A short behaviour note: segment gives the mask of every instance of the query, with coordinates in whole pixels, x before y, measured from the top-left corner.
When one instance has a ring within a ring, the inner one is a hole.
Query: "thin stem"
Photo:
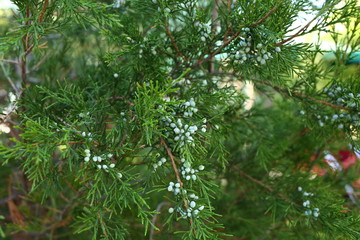
[[[139,165],[146,164],[146,162],[142,161],[138,162],[132,163],[127,164],[133,166]]]
[[[200,65],[204,63],[212,60],[214,56],[215,56],[218,54],[227,46],[241,34],[242,30],[240,30],[234,34],[231,38],[225,41],[224,42],[219,48],[212,53],[206,58],[201,60],[199,59],[192,67],[191,65],[191,69],[195,69],[196,68]],[[278,7],[278,5],[274,7],[260,19],[257,21],[249,25],[252,27],[253,27],[260,24],[266,20]]]
[[[15,200],[8,200],[7,203],[10,214],[10,217],[13,223],[17,224],[23,227],[25,227],[24,218],[24,216],[22,215],[14,201]],[[13,196],[13,176],[11,176],[9,177],[8,186],[8,196]]]
[[[181,180],[178,169],[177,168],[175,161],[175,157],[172,153],[171,151],[162,137],[160,137],[160,141],[161,143],[165,148],[167,152],[169,157],[170,157],[173,168],[178,182],[180,183],[180,188],[183,188],[183,182]],[[183,198],[184,205],[185,205],[187,209],[189,206],[187,201]],[[192,226],[193,224],[192,219],[189,219],[190,225]]]
[[[330,103],[326,101],[317,99],[313,97],[287,89],[279,87],[280,86],[272,85],[272,84],[265,81],[258,81],[260,82],[256,82],[269,86],[270,86],[276,90],[282,92],[286,93],[290,93],[290,95],[292,95],[310,100],[314,102],[315,102],[331,107],[335,109],[340,109],[350,111],[350,109],[345,107]]]
[[[73,144],[84,144],[87,142],[81,141],[71,141],[67,142],[64,142],[52,143],[58,145]],[[38,143],[34,143],[31,145],[36,146],[37,146],[44,143],[44,142],[36,142]],[[95,142],[92,143],[97,146],[100,145],[99,143]],[[47,143],[48,143],[50,142],[45,142]]]
[[[0,120],[0,124],[4,123],[8,121],[8,119],[12,113],[14,113],[17,107],[17,103],[15,103],[10,111]]]
[[[167,34],[171,40],[172,43],[179,57],[180,56],[184,61],[184,62],[188,62],[187,61],[185,57],[180,50],[177,44],[176,43],[175,39],[170,31],[167,23],[165,23],[165,29],[167,33]]]
[[[105,227],[106,226],[105,222],[104,222],[102,217],[101,216],[100,212],[98,212],[98,217],[102,226],[105,226],[103,227],[102,228],[103,232],[106,238],[107,238],[108,234]]]
[[[34,71],[40,67],[45,61],[48,57],[49,57],[50,53],[48,53],[41,59],[40,60],[40,61],[30,69],[27,73],[28,74]]]
[[[13,196],[15,195],[11,196],[5,198],[1,200],[0,201],[0,205],[6,204],[7,202],[13,200],[17,198],[17,196]]]
[[[29,46],[30,36],[28,32],[22,39],[23,43],[24,53],[22,57],[20,62],[21,72],[22,84],[24,89],[26,88],[27,78],[27,74],[35,69],[42,64],[42,63],[45,59],[40,60],[40,61],[32,70],[28,71],[27,70],[27,66],[26,61],[27,63],[27,57],[32,51],[34,47],[34,43]],[[39,17],[38,22],[41,23],[44,21],[44,17],[47,7],[49,0],[44,0],[43,3],[42,9]],[[28,5],[26,8],[26,18],[29,19],[30,17],[30,9]],[[27,20],[25,24],[27,27],[31,24],[30,20]],[[42,37],[40,36],[39,35],[38,40]]]
[[[251,24],[250,26],[253,27],[260,24],[266,20],[278,7],[278,5],[274,7],[260,19],[257,21]]]
[[[325,105],[331,107],[335,109],[340,109],[348,111],[351,111],[351,109],[344,107],[339,105],[333,104],[324,100],[317,99],[315,98],[302,93],[299,93],[286,88],[282,88],[278,86],[272,84],[266,81],[260,81],[256,79],[249,79],[252,80],[256,83],[263,84],[271,87],[277,91],[284,96],[296,96],[302,98]],[[234,73],[219,72],[210,73],[213,75],[227,75],[239,78],[241,78],[242,77]]]
[[[164,146],[167,152],[169,157],[170,157],[172,165],[173,168],[176,176],[177,181],[180,183],[181,189],[183,186],[183,184],[180,177],[179,172],[176,165],[175,161],[175,157],[174,156],[170,150],[166,143],[162,137],[160,137],[161,144]]]
[[[234,169],[238,172],[243,176],[247,178],[251,181],[263,187],[269,191],[269,192],[274,193],[275,193],[275,195],[284,200],[292,203],[293,201],[287,197],[281,194],[275,192],[275,190],[261,181],[257,179],[254,178],[238,168],[239,167],[233,166],[233,170]]]
[[[127,99],[123,97],[118,96],[114,96],[109,99],[114,100],[119,100],[127,102],[130,106],[134,106],[134,103]]]
[[[160,214],[154,214],[152,221],[152,225],[150,230],[149,239],[149,240],[153,240],[153,236],[155,232],[156,223],[158,218],[158,215]],[[169,202],[162,202],[157,206],[156,211],[156,212],[160,212],[162,207],[167,205],[171,205],[170,204]]]
[[[38,22],[40,23],[43,22],[44,18],[44,17],[46,10],[49,0],[44,0],[43,6],[42,8]]]
[[[213,7],[212,14],[212,22],[213,20],[212,29],[212,35],[215,36],[216,34],[217,27],[220,27],[220,25],[217,19],[218,19],[219,15],[219,6],[220,0],[216,0]],[[209,67],[208,69],[210,73],[214,71],[215,69],[215,65],[213,61],[213,59],[215,55],[213,55],[209,61],[210,61]],[[223,40],[226,41],[226,38]]]
[[[9,75],[4,66],[3,63],[0,63],[1,67],[6,78],[12,88],[15,92],[17,97],[18,97],[22,94],[19,91],[19,90],[16,86],[14,82],[9,76]]]
[[[21,56],[20,65],[21,70],[21,74],[22,88],[24,89],[26,88],[27,80],[27,69],[26,71],[27,65],[27,57],[28,53],[27,53],[31,47],[29,49],[29,39],[30,37],[29,33],[27,33],[23,36],[22,41],[23,48],[24,54],[24,55]],[[26,8],[26,16],[27,20],[25,23],[26,27],[30,25],[30,19],[29,21],[30,15],[30,8],[28,5]],[[23,93],[24,95],[24,92]]]
[[[303,27],[300,30],[290,37],[278,43],[274,44],[274,46],[279,46],[284,44],[290,41],[298,36],[305,31],[318,16],[317,16],[310,21]]]
[[[0,59],[0,62],[3,62],[15,64],[19,64],[19,62],[14,60],[4,59]]]

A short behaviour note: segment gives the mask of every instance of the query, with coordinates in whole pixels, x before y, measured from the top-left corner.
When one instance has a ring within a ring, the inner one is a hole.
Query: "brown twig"
[[[40,58],[40,61],[30,69],[27,73],[28,74],[36,70],[37,69],[43,64],[50,54],[51,53],[47,53],[41,60]]]
[[[220,25],[217,19],[218,19],[219,15],[219,6],[220,0],[216,0],[213,7],[212,11],[212,15],[211,15],[213,23],[212,25],[212,29],[211,29],[213,37],[216,35],[216,30]],[[214,71],[215,69],[215,65],[213,61],[213,59],[215,55],[212,55],[210,61],[209,59],[210,63],[208,69],[210,73]],[[226,41],[226,38],[224,38],[224,41]],[[227,31],[225,34],[226,37],[227,33]]]
[[[106,225],[101,216],[100,212],[98,212],[98,217],[102,226],[106,226]],[[105,227],[102,227],[103,232],[106,238],[108,235],[108,234]]]
[[[53,144],[59,145],[74,144],[83,144],[87,142],[81,141],[68,141],[70,142],[60,143],[62,142],[55,143]],[[44,142],[40,142],[36,143],[34,143],[31,145],[36,146],[41,144]],[[95,142],[92,144],[96,145],[100,145],[101,144]],[[48,143],[47,141],[46,143]]]
[[[250,79],[255,81],[255,83],[258,83],[266,85],[271,87],[278,91],[281,95],[288,97],[293,95],[302,98],[307,99],[311,101],[315,102],[331,107],[335,109],[340,109],[348,111],[351,111],[351,109],[344,107],[339,105],[333,104],[324,100],[317,99],[313,97],[309,96],[305,94],[299,93],[286,88],[282,88],[265,81],[261,81],[254,79]],[[215,72],[211,74],[214,75],[220,75],[224,74],[236,77],[241,77],[234,73],[219,72]]]
[[[67,204],[62,211],[55,209],[46,207],[48,209],[61,214],[60,215],[61,219],[58,220],[54,222],[50,225],[44,228],[42,231],[34,233],[27,233],[32,235],[30,236],[39,236],[43,235],[47,232],[56,230],[57,229],[65,226],[71,223],[71,222],[73,218],[71,214],[70,214],[64,218],[63,218],[65,214],[69,211],[69,209],[73,208],[79,204],[75,202],[81,195],[81,192],[78,192],[75,197],[71,200],[69,200],[68,199]]]
[[[267,13],[260,19],[257,21],[251,24],[250,26],[253,27],[260,24],[266,20],[278,7],[278,5],[275,6]]]
[[[228,25],[230,24],[227,21],[226,23],[226,32],[225,30],[223,41],[225,41],[228,37],[229,33],[233,33],[232,27]],[[229,13],[230,15],[231,9],[232,0],[227,0],[227,10]]]
[[[29,50],[29,40],[30,36],[29,33],[27,33],[23,36],[22,41],[22,42],[25,54],[21,57],[20,65],[21,69],[22,87],[24,88],[26,87],[27,79],[26,63],[27,59],[27,53]],[[28,5],[26,8],[26,16],[27,20],[25,23],[26,27],[30,25],[30,19],[29,21],[30,15],[30,9]]]
[[[21,75],[23,88],[26,88],[27,78],[27,74],[30,72],[26,70],[27,67],[27,57],[32,51],[35,46],[35,44],[34,43],[29,46],[30,36],[29,32],[22,38],[23,44],[24,52],[20,62],[21,71]],[[44,17],[47,7],[49,0],[44,0],[44,1],[40,15],[38,21],[40,23],[44,21]],[[30,9],[28,5],[26,8],[26,18],[30,18]],[[28,26],[32,23],[28,19],[25,23],[26,26]],[[41,59],[40,61],[31,71],[42,64]],[[40,36],[39,35],[38,40],[42,37]]]
[[[207,57],[204,59],[200,59],[193,65],[189,68],[193,69],[197,68],[200,65],[213,59],[214,56],[218,54],[227,46],[241,34],[242,30],[237,31],[239,32],[234,33],[234,35],[229,39],[225,41],[224,42],[221,46]],[[260,24],[266,20],[278,7],[278,5],[274,7],[260,19],[257,21],[249,25],[252,27],[253,27]]]
[[[23,227],[25,227],[24,217],[19,210],[17,205],[16,205],[14,201],[16,199],[10,199],[12,200],[8,200],[7,203],[10,215],[12,222],[19,225]],[[8,196],[13,196],[12,192],[13,188],[13,176],[11,176],[9,177],[8,186]]]
[[[70,202],[71,204],[71,201],[63,195],[63,193],[59,191],[58,194],[63,200],[69,204]]]
[[[178,46],[177,45],[175,40],[171,32],[170,31],[167,23],[165,23],[165,29],[169,38],[170,38],[174,48],[175,48],[176,51],[178,55],[179,56],[183,59],[186,64],[187,61],[185,57],[181,52]]]
[[[154,214],[152,221],[153,226],[152,226],[151,227],[149,235],[149,240],[153,240],[153,236],[155,232],[155,228],[153,227],[154,225],[156,228],[156,222],[159,214]],[[160,212],[162,207],[167,205],[171,205],[170,204],[169,202],[162,202],[157,206],[156,211],[156,212]]]
[[[14,60],[4,59],[0,59],[0,62],[3,62],[15,64],[19,64],[19,62]]]
[[[320,100],[304,94],[296,92],[286,88],[282,88],[278,86],[274,85],[269,82],[265,81],[260,81],[257,79],[249,79],[252,80],[256,83],[263,84],[271,87],[278,91],[281,95],[288,97],[293,95],[299,97],[307,99],[311,101],[319,103],[336,109],[340,109],[348,111],[352,110],[351,109],[338,105],[330,103],[324,100]],[[242,76],[237,75],[236,73],[218,72],[213,72],[212,75],[227,75],[243,79]]]
[[[317,16],[310,21],[303,27],[300,30],[290,37],[278,43],[274,44],[274,46],[279,46],[284,44],[290,41],[298,36],[305,31],[318,16]]]
[[[300,97],[305,98],[312,101],[328,106],[336,109],[341,109],[345,110],[350,111],[350,109],[345,107],[330,103],[326,101],[317,99],[307,95],[295,92],[292,92],[293,95]],[[285,91],[284,89],[283,91]]]
[[[42,8],[38,22],[40,23],[43,22],[44,18],[44,17],[46,10],[49,0],[44,0],[43,6]]]
[[[116,96],[114,96],[109,99],[114,100],[119,100],[127,102],[130,106],[134,106],[134,103],[130,101],[129,100],[122,97]]]
[[[177,180],[180,184],[181,189],[183,186],[182,180],[181,179],[175,162],[175,158],[171,151],[170,150],[166,143],[162,137],[160,137],[160,141],[161,143],[165,148],[167,153],[171,160],[172,166],[174,170],[176,177]]]
[[[9,74],[7,74],[6,70],[3,64],[0,64],[5,76],[13,90],[15,91],[17,97],[21,96],[21,92],[19,90],[16,86],[14,82],[9,76]]]
[[[233,170],[234,169],[238,172],[243,176],[247,178],[251,181],[263,187],[269,191],[269,192],[273,193],[280,198],[284,200],[289,202],[293,202],[292,200],[282,194],[278,193],[275,192],[275,190],[261,181],[257,179],[254,178],[238,168],[239,167],[233,166]]]
[[[24,57],[27,57],[32,51],[35,46],[33,43],[29,48],[28,47],[24,53]]]
[[[26,15],[27,21],[26,19],[25,25],[28,26],[30,25],[30,21],[29,19],[31,14],[29,4],[26,8]],[[24,42],[24,49],[26,50],[28,49],[29,37],[30,37],[28,33],[24,36],[23,40]]]
[[[167,153],[171,160],[172,165],[176,176],[177,180],[180,184],[180,188],[183,188],[183,182],[182,182],[175,162],[175,157],[172,153],[171,151],[162,137],[160,137],[160,141],[161,143],[165,148]],[[184,199],[183,198],[184,205],[188,208],[189,206],[188,202]],[[193,224],[192,219],[189,219],[190,225],[192,226]]]
[[[12,196],[4,198],[5,199],[0,200],[0,205],[6,204],[8,201],[11,201],[17,198],[19,196],[16,196],[12,195]]]
[[[132,166],[139,165],[146,164],[146,162],[142,161],[140,161],[138,162],[128,164]]]
[[[291,95],[292,95],[303,98],[325,105],[336,109],[340,109],[349,111],[351,109],[349,109],[345,107],[330,103],[326,101],[317,99],[307,95],[293,91],[274,85],[265,81],[260,81],[256,83],[260,83],[271,87],[278,91],[286,93],[288,93]]]
[[[10,115],[14,113],[17,107],[17,104],[15,103],[10,111],[0,120],[0,124],[7,122],[9,117],[10,117]]]

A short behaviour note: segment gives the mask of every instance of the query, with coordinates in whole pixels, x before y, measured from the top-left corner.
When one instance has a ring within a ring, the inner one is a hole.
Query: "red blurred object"
[[[318,176],[322,176],[326,174],[327,172],[328,171],[324,169],[317,165],[314,165],[311,170],[311,172],[317,175]]]
[[[360,158],[351,151],[346,149],[342,149],[337,152],[337,153],[333,155],[329,153],[324,156],[322,161],[331,168],[324,167],[319,165],[320,164],[315,164],[311,167],[310,171],[314,174],[318,176],[322,176],[326,175],[329,171],[333,171],[333,172],[345,170],[347,169],[356,163],[357,159],[359,159]],[[353,183],[352,184],[353,187],[360,188],[360,179],[359,179]],[[298,166],[301,169],[306,169],[308,166],[307,162],[302,164]],[[318,156],[312,155],[310,158],[310,162],[313,162],[317,157]]]
[[[347,150],[340,150],[338,153],[339,158],[338,158],[341,163],[342,163],[343,169],[347,169],[348,168],[356,163],[356,155],[351,152]]]
[[[360,179],[358,179],[351,184],[352,186],[352,187],[356,188],[360,188]]]
[[[339,150],[336,155],[328,154],[325,155],[323,160],[322,161],[326,163],[331,169],[333,171],[340,171],[348,169],[351,166],[355,164],[357,160],[357,156],[352,152],[349,150]],[[329,169],[325,168],[323,168],[317,164],[315,164],[311,169],[311,171],[315,174],[319,176],[323,176],[327,173]],[[311,162],[315,160],[316,156],[312,155],[310,159]],[[360,179],[359,182],[356,186],[360,183]]]
[[[345,209],[338,211],[342,213],[346,213],[350,212],[350,208],[348,206],[344,206],[344,208]]]

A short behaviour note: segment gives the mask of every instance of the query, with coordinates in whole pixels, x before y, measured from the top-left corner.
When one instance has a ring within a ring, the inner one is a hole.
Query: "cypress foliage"
[[[123,1],[47,0],[12,0],[18,8],[7,23],[1,25],[0,58],[2,84],[9,94],[2,106],[1,126],[9,131],[1,134],[0,155],[1,169],[0,236],[9,239],[223,239],[360,239],[357,154],[359,147],[360,90],[359,67],[349,66],[356,58],[360,45],[359,25],[360,11],[356,0],[328,0],[319,6],[308,0],[212,0],[129,0]],[[311,33],[328,33],[334,43],[333,62],[325,61],[323,57],[331,54],[320,48],[320,43],[299,43],[296,39]],[[297,19],[306,13],[308,18],[303,25],[296,27]],[[249,95],[248,88],[253,88],[256,95]]]

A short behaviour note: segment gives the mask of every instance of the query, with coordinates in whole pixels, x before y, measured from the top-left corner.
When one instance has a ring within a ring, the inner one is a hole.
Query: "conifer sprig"
[[[317,7],[309,0],[293,1],[264,0],[210,1],[198,0],[175,1],[156,0],[82,1],[20,1],[14,0],[17,10],[6,28],[0,20],[0,54],[1,76],[11,93],[3,108],[0,129],[9,129],[8,135],[1,135],[0,154],[2,165],[0,176],[10,182],[0,187],[0,193],[9,193],[0,202],[1,237],[52,239],[204,239],[359,239],[356,155],[359,149],[360,103],[360,86],[357,72],[346,65],[356,61],[359,48],[359,8],[355,0],[330,0]],[[334,63],[327,64],[321,55],[328,54],[316,44],[296,43],[298,38],[315,32],[329,33],[335,44]],[[305,13],[308,21],[295,28],[296,19]],[[347,29],[343,34],[336,31],[339,25]]]

